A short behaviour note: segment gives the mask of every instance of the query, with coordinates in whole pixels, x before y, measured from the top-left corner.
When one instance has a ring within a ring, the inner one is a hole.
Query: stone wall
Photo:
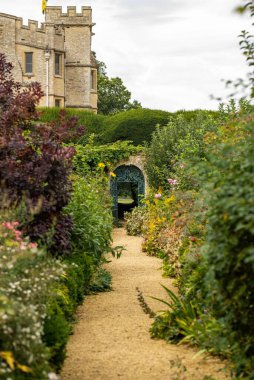
[[[40,106],[46,106],[48,100],[49,106],[55,106],[56,100],[59,101],[61,106],[81,108],[85,108],[97,113],[97,89],[91,89],[91,73],[97,70],[96,65],[91,53],[92,24],[92,11],[90,7],[82,7],[81,13],[77,13],[76,7],[67,7],[67,13],[63,13],[61,7],[47,7],[45,14],[45,22],[38,28],[38,22],[29,19],[28,26],[24,25],[22,19],[15,16],[0,13],[0,52],[6,54],[8,60],[14,64],[14,76],[16,80],[21,82],[25,86],[31,82],[36,81],[40,82],[45,95],[41,101]],[[25,66],[25,53],[33,53],[33,73],[26,73]],[[61,75],[55,75],[55,54],[61,54]],[[47,61],[45,53],[49,53]],[[47,83],[47,69],[48,71],[48,86]]]
[[[145,171],[144,164],[145,166],[145,156],[142,154],[138,154],[140,155],[133,155],[128,158],[130,159],[119,161],[115,167],[112,169],[116,170],[117,167],[126,165],[127,166],[131,165],[135,166],[140,169],[144,176],[145,184],[145,194],[147,194],[148,190],[148,180],[147,175]]]

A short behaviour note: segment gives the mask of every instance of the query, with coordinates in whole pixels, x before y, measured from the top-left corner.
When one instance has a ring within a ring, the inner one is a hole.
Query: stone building
[[[25,86],[34,80],[40,82],[45,95],[41,100],[40,106],[51,106],[82,108],[97,112],[97,68],[95,58],[91,50],[92,30],[92,7],[83,6],[80,13],[76,12],[76,7],[67,7],[67,13],[62,13],[62,7],[54,6],[48,6],[45,13],[45,22],[38,28],[38,21],[28,20],[28,26],[23,25],[23,19],[12,15],[0,13],[0,52],[6,54],[8,60],[14,64],[14,78]]]

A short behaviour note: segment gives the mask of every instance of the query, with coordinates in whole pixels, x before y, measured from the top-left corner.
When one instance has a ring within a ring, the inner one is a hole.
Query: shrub
[[[60,370],[64,360],[66,356],[66,346],[68,339],[71,330],[69,322],[66,318],[61,307],[55,298],[51,297],[49,301],[47,306],[46,317],[44,323],[43,330],[42,339],[46,346],[49,347],[49,362],[56,372]],[[65,302],[69,302],[68,298]],[[55,290],[57,291],[57,287]]]
[[[89,175],[93,171],[100,171],[98,165],[103,162],[104,166],[109,172],[111,167],[121,160],[129,158],[132,154],[136,154],[142,152],[142,147],[136,147],[132,145],[129,141],[120,141],[115,143],[102,145],[94,145],[93,138],[90,138],[88,143],[84,146],[80,145],[75,145],[76,154],[73,160],[73,163],[76,173],[80,175]]]
[[[176,171],[175,163],[181,164],[180,169],[186,164],[181,163],[181,161],[189,160],[189,165],[194,166],[198,161],[204,157],[204,136],[207,132],[216,128],[217,122],[214,118],[209,115],[197,114],[195,118],[187,122],[185,118],[185,114],[180,114],[170,120],[168,124],[162,128],[157,128],[152,135],[152,140],[150,145],[147,149],[146,156],[146,170],[150,186],[156,189],[160,187],[168,187],[167,179],[169,179]],[[184,182],[188,182],[191,181],[186,178]],[[190,187],[192,188],[192,182]]]
[[[86,291],[88,294],[109,291],[111,290],[111,286],[112,278],[111,274],[108,271],[101,267],[99,267],[93,276],[91,282]]]
[[[81,178],[73,177],[75,190],[68,206],[72,190],[71,178],[72,158],[75,152],[75,148],[62,145],[70,140],[70,134],[81,132],[76,119],[66,117],[65,111],[61,111],[58,118],[50,125],[36,125],[35,105],[42,94],[36,83],[22,93],[20,84],[14,82],[11,76],[12,67],[0,54],[0,97],[1,102],[0,125],[0,180],[1,184],[0,229],[0,378],[21,380],[29,378],[39,380],[47,380],[51,370],[59,371],[65,356],[65,349],[75,308],[83,299],[95,271],[101,263],[103,252],[110,250],[112,219],[109,198],[104,190],[108,183],[108,177],[99,170],[96,178],[91,177]],[[95,276],[94,288],[103,289],[109,286],[110,276],[100,269],[101,276]],[[60,254],[63,261],[51,258]],[[67,213],[67,206],[73,216],[73,221]],[[40,248],[34,241],[40,242]],[[51,250],[51,255],[45,253]]]
[[[214,354],[219,354],[230,359],[232,363],[232,377],[252,379],[254,374],[254,348],[252,321],[254,303],[253,275],[253,201],[253,155],[253,115],[248,115],[241,119],[237,118],[215,130],[210,130],[205,134],[201,146],[204,153],[203,158],[194,170],[190,167],[193,159],[189,157],[188,148],[186,144],[184,154],[185,166],[184,173],[176,170],[178,189],[173,190],[176,199],[171,208],[171,217],[156,236],[153,247],[155,254],[160,253],[161,239],[165,239],[163,255],[168,244],[174,247],[175,239],[171,241],[172,234],[180,241],[176,254],[176,262],[180,265],[177,272],[177,282],[181,295],[178,302],[169,305],[169,309],[158,316],[152,328],[152,335],[173,341],[178,340],[199,345],[206,350]],[[190,181],[180,192],[181,183],[188,175],[200,183],[192,192],[185,190],[192,185]],[[191,318],[188,312],[190,304],[198,312]],[[150,223],[160,211],[156,210],[150,215]],[[158,201],[155,208],[163,210],[163,203]],[[169,252],[169,263],[172,264],[172,254]],[[197,149],[195,154],[197,159],[201,150]],[[148,231],[148,241],[154,236]],[[162,195],[158,200],[163,200]]]
[[[142,207],[136,207],[130,212],[125,212],[124,217],[126,224],[125,226],[127,231],[127,234],[133,236],[137,236],[142,235],[143,227],[145,220],[147,211],[146,208],[141,206]]]
[[[187,301],[175,295],[173,291],[162,285],[166,292],[169,299],[169,301],[165,301],[164,299],[153,298],[167,305],[170,310],[163,311],[157,316],[151,328],[151,334],[153,338],[161,338],[175,343],[180,341],[185,335],[184,331],[186,327],[193,324],[193,320],[197,320],[200,314],[200,310],[198,308],[196,304],[195,307],[191,301]]]
[[[158,256],[162,253],[160,247],[159,241],[161,232],[171,217],[171,211],[169,207],[174,201],[174,196],[172,196],[166,192],[164,192],[160,189],[157,195],[151,192],[147,198],[144,202],[146,206],[147,211],[142,230],[144,238],[142,249],[150,255]]]
[[[23,231],[33,240],[40,241],[56,255],[70,251],[70,242],[68,238],[72,224],[70,218],[62,213],[62,209],[69,201],[71,190],[71,184],[69,177],[72,166],[71,159],[75,152],[74,148],[61,145],[75,129],[75,122],[67,119],[63,116],[50,126],[46,125],[35,125],[36,116],[35,107],[42,94],[39,84],[33,84],[26,90],[22,91],[20,84],[15,82],[12,77],[12,65],[7,63],[5,57],[1,53],[0,58],[0,93],[1,103],[0,126],[0,180],[2,191],[0,197],[0,207],[5,207],[6,196],[10,205],[17,205],[23,201],[26,211],[23,215],[22,226]],[[51,242],[48,241],[51,235]]]
[[[92,258],[95,264],[99,264],[102,254],[107,251],[111,240],[112,224],[111,203],[110,196],[104,191],[105,181],[107,182],[107,177],[102,174],[102,176],[91,176],[90,178],[74,177],[73,190],[73,194],[69,204],[65,209],[67,213],[71,215],[74,223],[72,234],[73,251],[88,253]]]
[[[103,133],[104,127],[104,119],[105,117],[101,115],[97,115],[90,111],[79,109],[66,108],[64,110],[66,114],[68,119],[75,120],[77,130],[81,126],[85,126],[85,128],[82,135],[78,137],[74,135],[67,140],[70,142],[77,142],[80,144],[86,144],[90,134],[94,134],[98,137]],[[58,119],[62,109],[54,107],[40,107],[42,108],[37,108],[40,122],[45,123],[51,123]]]
[[[45,321],[47,317],[47,304],[49,299],[53,296],[56,282],[65,272],[66,267],[61,263],[46,257],[41,250],[40,252],[35,244],[23,239],[20,231],[16,229],[17,222],[4,221],[0,225],[0,267],[1,271],[0,284],[0,344],[1,348],[0,361],[0,377],[6,379],[10,377],[19,380],[28,378],[42,380],[47,379],[50,368],[48,361],[50,357],[50,353],[42,339]]]
[[[254,269],[254,252],[253,248],[254,238],[254,208],[253,204],[254,194],[253,174],[254,170],[253,122],[248,125],[230,125],[231,133],[228,127],[222,128],[220,139],[211,150],[209,167],[213,173],[213,181],[208,185],[211,192],[209,203],[208,222],[206,245],[206,253],[208,272],[205,279],[208,291],[208,300],[216,317],[221,318],[226,322],[228,329],[237,343],[237,356],[245,360],[245,365],[242,361],[237,370],[241,371],[245,366],[254,373],[254,330],[252,322],[254,303],[254,289],[252,280]]]
[[[110,287],[111,277],[105,270],[100,268],[94,273],[98,264],[98,258],[81,250],[75,250],[72,256],[68,256],[64,261],[58,261],[47,256],[35,243],[31,243],[28,238],[23,237],[22,231],[18,230],[19,225],[17,221],[9,218],[14,216],[15,211],[0,214],[0,310],[0,377],[5,379],[9,376],[16,380],[22,380],[28,378],[42,380],[48,379],[48,374],[53,370],[59,372],[66,354],[66,345],[73,320],[73,314],[77,305],[83,300],[85,293],[108,290]]]
[[[154,131],[157,124],[164,125],[168,122],[170,114],[166,111],[162,111],[145,109],[137,109],[119,113],[113,116],[105,118],[104,125],[105,130],[101,138],[103,143],[104,142],[108,143],[113,142],[120,140],[127,140],[132,141],[134,145],[140,145],[150,141],[153,130]]]

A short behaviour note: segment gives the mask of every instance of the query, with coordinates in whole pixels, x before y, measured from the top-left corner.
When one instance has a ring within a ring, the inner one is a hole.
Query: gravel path
[[[219,369],[224,366],[215,358],[205,360],[200,357],[193,358],[196,352],[193,348],[168,344],[161,340],[151,340],[149,330],[152,320],[142,310],[137,300],[136,286],[140,288],[144,295],[146,300],[153,310],[160,310],[162,305],[158,302],[147,297],[150,295],[165,299],[165,292],[160,285],[160,282],[172,289],[172,281],[161,277],[161,260],[147,256],[141,252],[141,238],[127,236],[124,229],[119,228],[114,231],[114,245],[124,245],[127,249],[118,260],[114,259],[107,267],[113,277],[113,291],[87,297],[84,303],[78,310],[78,322],[75,326],[74,333],[70,338],[67,349],[68,356],[61,374],[61,380],[193,380],[202,380],[207,376],[213,376],[214,380],[226,379],[225,375]],[[188,370],[183,372],[183,365]],[[182,363],[178,369],[177,363]],[[172,368],[172,360],[175,363]]]

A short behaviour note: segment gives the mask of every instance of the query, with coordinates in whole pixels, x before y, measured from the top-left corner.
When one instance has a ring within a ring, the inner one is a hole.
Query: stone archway
[[[140,168],[134,165],[128,163],[117,166],[114,172],[117,176],[111,178],[110,186],[110,190],[113,201],[113,215],[116,220],[123,216],[123,212],[131,210],[134,207],[140,205],[142,197],[145,195],[145,177],[143,173]],[[120,202],[120,197],[124,196],[125,191],[125,199],[131,201],[131,203],[125,203],[125,208],[123,203]]]

